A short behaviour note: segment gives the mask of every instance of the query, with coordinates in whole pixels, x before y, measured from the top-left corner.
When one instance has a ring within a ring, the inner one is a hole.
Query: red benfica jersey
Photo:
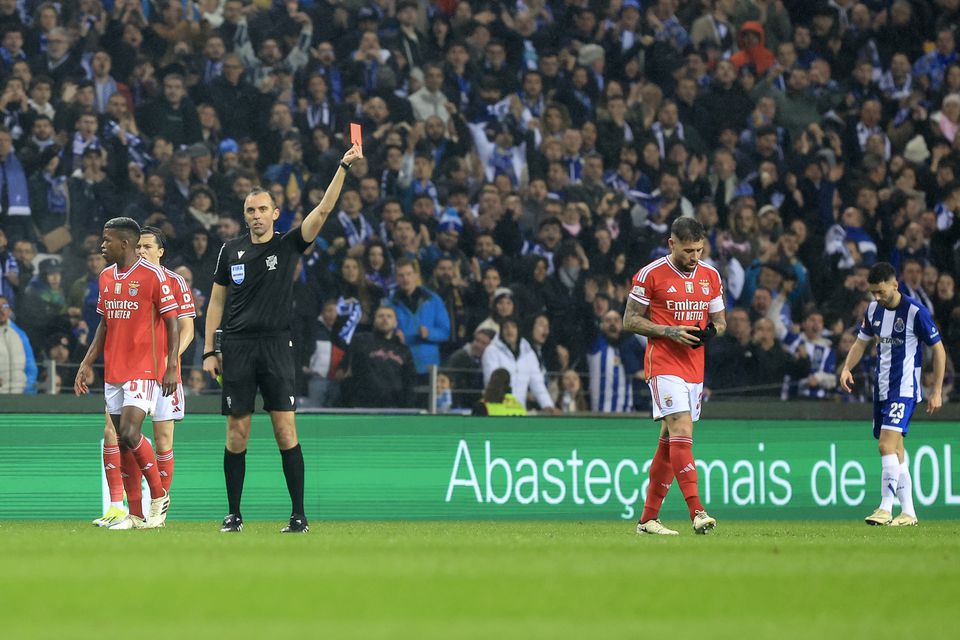
[[[683,273],[676,268],[667,256],[648,264],[634,276],[629,297],[634,300],[649,307],[649,318],[653,323],[661,325],[705,327],[709,321],[709,314],[724,310],[722,285],[719,273],[712,267],[702,262],[698,262],[692,273]],[[679,377],[689,383],[702,383],[704,378],[704,348],[694,349],[665,337],[651,337],[646,352],[644,372],[647,379],[661,375],[671,375]]]
[[[170,286],[178,304],[177,318],[196,318],[196,312],[194,303],[190,288],[182,277],[178,274],[164,267],[161,267],[169,281]],[[167,344],[166,340],[167,336],[165,324],[161,323],[161,328],[162,344]],[[179,365],[177,382],[181,384],[181,373]]]
[[[104,348],[105,382],[118,386],[132,380],[161,380],[166,367],[167,342],[163,318],[176,316],[179,306],[171,285],[164,270],[140,259],[124,273],[119,273],[116,264],[109,266],[100,274],[97,312],[103,316],[107,332]]]

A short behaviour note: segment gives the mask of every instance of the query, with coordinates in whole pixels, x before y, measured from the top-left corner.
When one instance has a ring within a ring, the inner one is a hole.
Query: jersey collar
[[[674,272],[681,277],[685,279],[692,279],[695,275],[699,266],[699,260],[693,271],[686,273],[679,270],[673,263],[669,255],[664,257],[665,261]]]
[[[129,276],[134,270],[143,261],[143,257],[139,257],[127,271],[121,274],[118,268],[116,263],[114,263],[113,268],[116,275],[116,279],[122,280]]]

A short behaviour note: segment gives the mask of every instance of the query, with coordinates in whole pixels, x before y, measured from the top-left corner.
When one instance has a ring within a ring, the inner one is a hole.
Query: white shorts
[[[116,385],[109,383],[105,383],[104,393],[107,414],[119,415],[123,407],[134,406],[149,414],[153,412],[155,403],[155,389],[161,386],[154,380],[132,380],[120,385]]]
[[[155,391],[155,407],[152,418],[153,423],[174,420],[179,421],[184,418],[185,406],[184,396],[182,383],[178,383],[177,387],[174,393],[169,396],[163,396],[162,386],[158,384]]]
[[[652,407],[654,420],[661,420],[664,416],[683,412],[689,412],[694,423],[699,420],[701,409],[703,383],[688,383],[676,375],[654,376],[649,382],[653,400]]]

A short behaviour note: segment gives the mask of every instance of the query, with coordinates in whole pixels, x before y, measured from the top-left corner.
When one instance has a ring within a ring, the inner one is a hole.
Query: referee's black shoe
[[[281,533],[307,533],[309,530],[309,526],[306,517],[303,515],[297,514],[293,514],[290,518],[288,525],[281,530]]]
[[[220,530],[221,533],[238,533],[242,531],[243,527],[243,522],[241,514],[230,514],[224,518],[222,526]]]

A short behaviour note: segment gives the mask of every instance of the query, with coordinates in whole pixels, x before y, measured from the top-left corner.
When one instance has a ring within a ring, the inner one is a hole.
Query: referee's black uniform
[[[294,272],[301,253],[311,244],[304,240],[300,226],[283,235],[274,234],[267,243],[252,243],[250,234],[226,243],[219,253],[214,282],[226,288],[221,352],[223,383],[221,410],[224,415],[241,417],[253,414],[258,388],[263,398],[263,409],[270,412],[293,412],[296,408],[294,347],[290,329]],[[281,449],[282,465],[292,505],[290,524],[283,532],[304,532],[308,530],[304,509],[304,462],[301,446],[297,444],[289,449]],[[245,451],[235,453],[225,448],[224,471],[230,512],[221,531],[239,531],[242,526],[240,505],[245,473]]]
[[[227,242],[221,249],[214,277],[215,282],[227,288],[228,294],[224,315],[222,352],[223,372],[222,414],[238,416],[254,413],[257,388],[262,395],[264,411],[292,411],[296,410],[295,363],[290,326],[293,291],[293,278],[297,262],[309,244],[303,240],[300,228],[296,227],[283,235],[276,234],[266,243],[254,244],[249,235]]]

